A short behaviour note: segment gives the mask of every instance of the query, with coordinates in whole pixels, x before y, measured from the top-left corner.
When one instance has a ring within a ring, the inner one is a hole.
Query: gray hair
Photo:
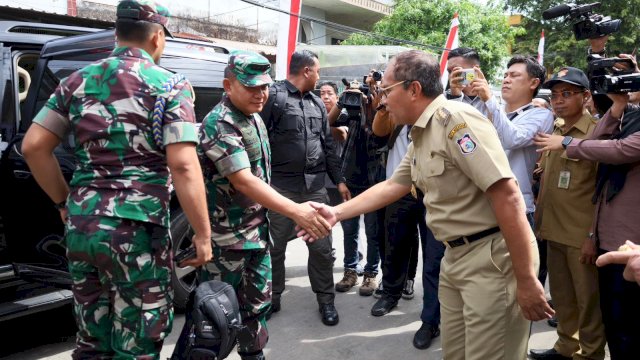
[[[394,76],[397,81],[405,80],[404,89],[408,88],[411,82],[415,81],[419,82],[422,88],[422,93],[428,98],[434,98],[442,94],[444,90],[440,78],[440,69],[438,61],[431,55],[419,50],[410,50],[399,54],[394,57],[392,61],[394,65]]]

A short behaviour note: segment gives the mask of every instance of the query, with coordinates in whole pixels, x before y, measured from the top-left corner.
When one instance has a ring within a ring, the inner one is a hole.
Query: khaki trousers
[[[516,282],[509,253],[504,239],[501,233],[497,233],[472,243],[454,248],[447,248],[441,266],[439,293],[442,317],[441,334],[444,360],[522,360],[526,359],[530,322],[525,319],[516,301]],[[536,241],[531,241],[531,247],[535,261],[536,273],[539,264]]]
[[[606,342],[600,307],[600,300],[598,282],[598,274],[596,266],[591,264],[581,264],[579,260],[581,249],[548,240],[548,266],[551,294],[558,321],[557,333],[559,338],[553,347],[561,354],[574,359],[587,359],[600,360],[604,359],[605,353],[604,347]]]

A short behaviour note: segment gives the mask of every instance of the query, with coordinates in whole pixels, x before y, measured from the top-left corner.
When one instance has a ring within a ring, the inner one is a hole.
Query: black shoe
[[[270,320],[270,319],[274,312],[275,313],[279,312],[281,310],[281,306],[280,299],[272,299],[272,302],[270,307],[266,315],[266,320]]]
[[[333,303],[328,304],[324,304],[320,305],[319,311],[321,314],[323,324],[328,326],[332,326],[338,324],[339,320],[339,316],[337,311]]]
[[[556,316],[551,317],[553,318],[547,320],[548,325],[554,328],[557,328],[558,324],[558,321]]]
[[[439,336],[440,332],[439,327],[433,327],[428,324],[423,322],[423,323],[419,330],[415,334],[413,340],[413,345],[418,349],[427,349],[431,345],[432,339]]]
[[[372,315],[377,317],[382,316],[390,312],[393,308],[397,306],[398,301],[387,295],[388,296],[382,296],[373,306],[371,310]]]
[[[559,353],[553,348],[549,349],[534,349],[530,350],[529,354],[529,358],[535,360],[571,360],[573,357],[566,357]]]
[[[242,360],[265,360],[265,357],[262,351],[259,352],[254,354],[248,355],[250,354],[239,353],[240,356]]]

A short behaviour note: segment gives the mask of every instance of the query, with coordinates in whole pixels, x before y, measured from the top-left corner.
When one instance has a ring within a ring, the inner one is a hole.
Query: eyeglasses
[[[407,82],[410,80],[403,80],[384,88],[380,87],[377,89],[382,92],[383,96],[388,97],[391,91],[389,90],[396,86]]]
[[[571,97],[572,95],[577,94],[581,94],[585,92],[584,90],[582,91],[571,91],[553,92],[551,93],[550,98],[552,100],[559,99],[560,95],[563,99],[567,99]]]

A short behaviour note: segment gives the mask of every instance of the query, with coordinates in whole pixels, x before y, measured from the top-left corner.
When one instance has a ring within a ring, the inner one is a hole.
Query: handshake
[[[297,226],[296,225],[297,236],[302,238],[305,242],[313,242],[328,235],[333,227],[339,220],[336,212],[334,208],[325,204],[310,201],[299,205],[300,211],[291,219],[296,222]]]

